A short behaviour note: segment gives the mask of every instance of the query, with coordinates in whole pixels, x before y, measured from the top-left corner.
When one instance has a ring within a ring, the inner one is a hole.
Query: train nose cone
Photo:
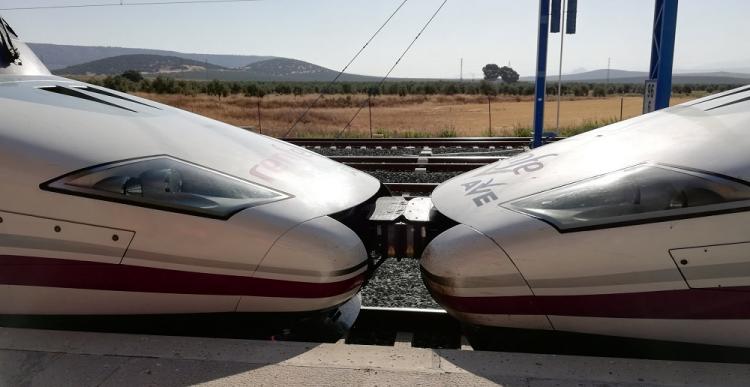
[[[431,289],[435,291],[438,298],[445,298],[448,304],[457,297],[474,297],[504,295],[531,295],[530,291],[524,280],[509,258],[492,239],[470,227],[462,224],[453,227],[436,237],[426,248],[420,261],[425,281]],[[456,305],[454,309],[461,310],[461,305]]]
[[[324,216],[301,223],[287,232],[276,241],[256,270],[253,277],[266,279],[277,285],[273,299],[269,298],[268,305],[269,310],[280,311],[307,311],[324,309],[338,305],[348,300],[358,292],[363,282],[367,266],[367,252],[361,240],[351,229],[330,217]],[[256,306],[258,300],[252,300]]]
[[[545,328],[547,323],[544,316],[535,316],[533,311],[523,311],[523,304],[528,304],[529,309],[534,307],[530,301],[533,295],[525,280],[506,253],[489,237],[466,225],[460,224],[444,232],[431,241],[425,250],[420,261],[423,279],[434,298],[450,313],[461,320],[478,325],[497,325],[528,328]]]

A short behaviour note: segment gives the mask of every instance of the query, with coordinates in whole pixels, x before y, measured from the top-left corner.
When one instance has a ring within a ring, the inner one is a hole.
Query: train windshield
[[[549,222],[560,230],[574,230],[583,228],[616,226],[639,222],[657,221],[672,217],[691,216],[708,211],[723,211],[749,205],[750,195],[750,186],[738,180],[667,166],[646,164],[625,169],[537,194],[511,203],[509,207]]]
[[[47,189],[59,192],[74,194],[154,208],[222,219],[227,219],[237,212],[247,208],[289,198],[287,194],[213,170],[166,156],[157,156],[147,158],[123,161],[90,168],[64,176],[54,181],[43,185]]]

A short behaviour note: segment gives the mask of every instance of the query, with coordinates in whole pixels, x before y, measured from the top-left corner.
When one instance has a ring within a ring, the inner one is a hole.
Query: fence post
[[[487,97],[488,99],[488,106],[489,126],[489,136],[492,137],[492,121],[491,102],[491,97],[488,93]]]
[[[258,122],[259,133],[262,134],[262,130],[261,111],[261,97],[259,97],[257,101]]]
[[[373,135],[372,128],[372,119],[371,100],[371,95],[368,95],[368,102],[369,120],[369,126],[370,138],[372,138],[372,133]]]

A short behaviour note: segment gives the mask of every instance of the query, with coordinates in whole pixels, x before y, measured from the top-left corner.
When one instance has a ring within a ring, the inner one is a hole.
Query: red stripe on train
[[[750,319],[750,287],[733,287],[719,289],[691,289],[645,292],[585,295],[536,296],[461,297],[441,294],[434,290],[430,291],[440,304],[447,308],[459,312],[481,314],[526,315],[548,315],[594,317],[667,319]]]
[[[5,255],[0,255],[0,284],[15,285],[141,292],[211,295],[225,295],[298,298],[323,298],[341,295],[358,288],[363,282],[364,274],[343,281],[327,283],[315,283],[193,272],[125,265],[49,258]]]

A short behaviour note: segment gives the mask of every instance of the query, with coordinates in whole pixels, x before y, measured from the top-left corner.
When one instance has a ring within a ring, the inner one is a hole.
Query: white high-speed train
[[[375,178],[301,148],[216,121],[127,94],[52,75],[3,20],[0,26],[0,291],[0,315],[120,315],[301,312],[336,317],[339,306],[358,306],[358,293],[368,269],[368,255],[361,238],[346,225],[353,208],[373,198],[383,186]]]
[[[379,237],[414,244],[437,234],[420,258],[425,282],[439,303],[463,322],[480,328],[507,327],[750,347],[750,160],[745,129],[750,126],[750,87],[737,89],[622,122],[527,152],[454,178],[438,187],[432,196],[438,222],[398,239],[392,231],[407,227],[394,221],[389,203],[404,211],[402,204],[384,200],[386,217],[370,216],[377,199],[385,194],[377,179],[296,146],[134,96],[52,75],[4,21],[0,22],[0,316],[41,316],[208,315],[224,313],[330,320],[350,318],[371,263],[368,254]],[[406,216],[407,221],[424,222],[427,218]],[[417,252],[412,245],[392,250]],[[425,200],[411,202],[422,208]]]
[[[750,136],[750,87],[743,87],[621,122],[542,147],[453,178],[439,186],[431,196],[435,206],[444,215],[459,223],[431,240],[421,259],[424,280],[438,302],[457,318],[472,326],[536,329],[686,342],[750,347]]]

